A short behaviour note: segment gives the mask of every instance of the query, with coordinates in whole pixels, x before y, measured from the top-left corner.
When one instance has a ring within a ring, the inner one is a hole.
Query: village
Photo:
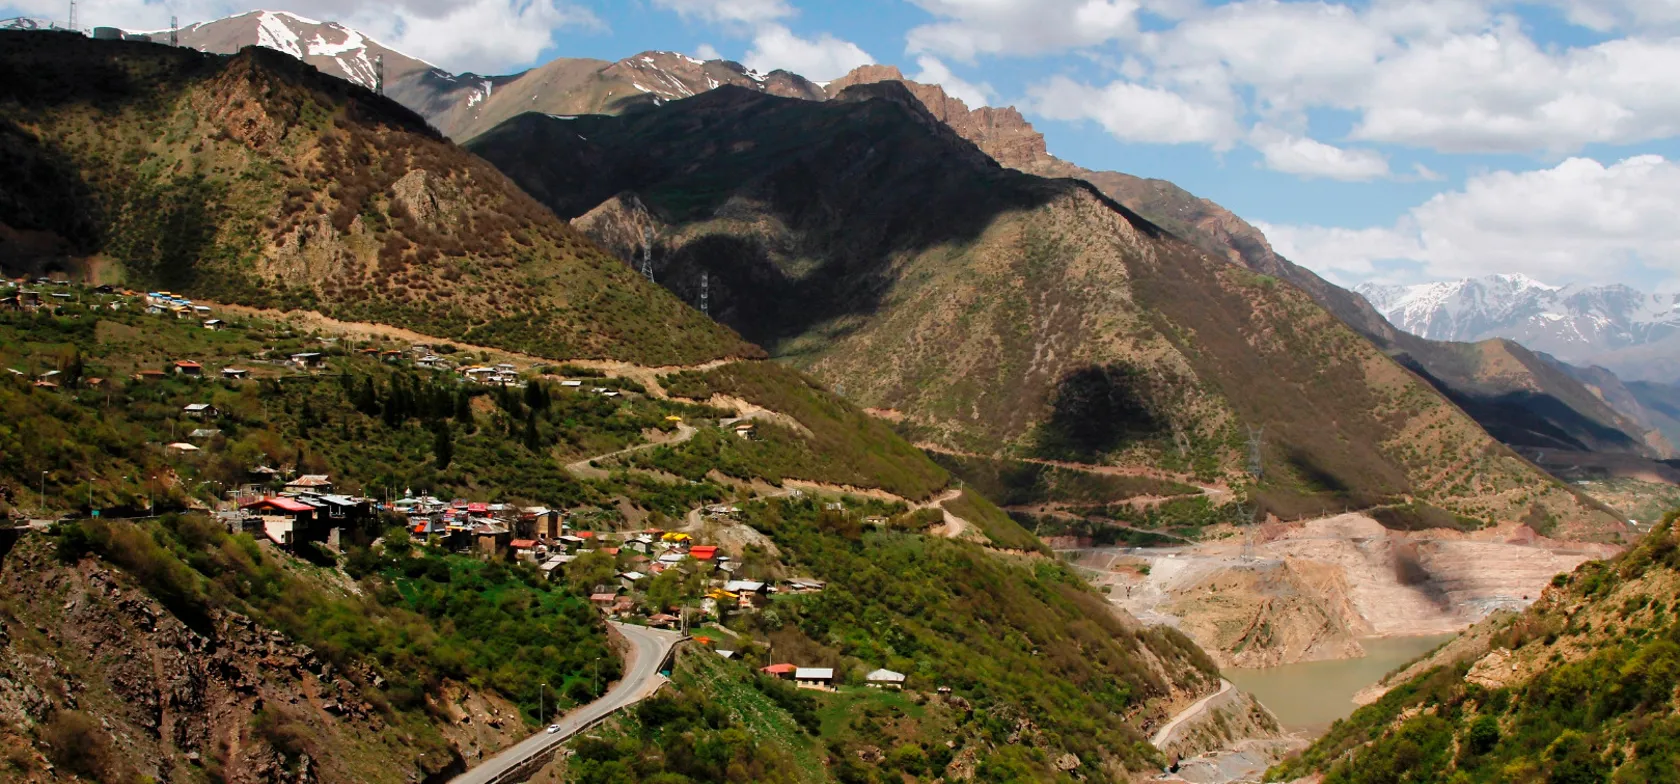
[[[624,530],[627,521],[592,510],[569,511],[486,499],[443,498],[405,491],[398,497],[372,498],[337,489],[330,475],[253,464],[237,486],[220,486],[210,502],[199,505],[234,533],[249,534],[296,558],[344,552],[352,532],[378,530],[397,522],[420,547],[531,568],[548,580],[576,582],[580,575],[589,574],[588,603],[613,621],[695,633],[694,638],[727,660],[737,658],[723,628],[732,618],[762,611],[778,598],[822,593],[825,582],[807,577],[771,577],[778,569],[752,563],[701,534],[740,524],[740,507],[730,503],[709,503],[692,514],[702,525],[684,531],[647,527]],[[479,362],[447,345],[341,347],[335,338],[320,338],[320,349],[256,356],[220,366],[190,357],[134,370],[131,382],[220,380],[229,383],[333,374],[331,357],[350,353],[447,376],[459,384],[520,389],[532,378],[546,378],[561,389],[612,399],[627,394],[612,378],[559,378],[506,362]],[[9,282],[0,309],[73,315],[91,310],[141,308],[146,315],[218,332],[236,327],[208,305],[166,291],[138,292],[107,286],[81,286],[43,279]],[[178,418],[194,425],[160,447],[167,454],[191,464],[222,433],[216,424],[225,414],[209,401],[181,405]],[[832,690],[838,685],[834,668],[773,661],[760,671],[805,689]],[[865,685],[885,689],[902,689],[906,675],[878,668],[862,678]],[[756,438],[752,420],[723,420],[719,425],[737,438]],[[28,380],[46,392],[59,390],[60,370],[44,370]],[[107,387],[107,378],[79,378],[84,389]],[[142,514],[154,514],[153,501],[148,497]],[[23,369],[7,368],[15,376],[29,376]]]

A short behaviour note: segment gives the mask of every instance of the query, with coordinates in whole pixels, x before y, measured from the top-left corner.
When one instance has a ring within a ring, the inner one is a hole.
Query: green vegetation
[[[764,421],[755,421],[759,441],[743,443],[722,438],[693,441],[670,450],[656,450],[644,459],[655,466],[687,476],[707,461],[734,468],[737,474],[755,470],[760,477],[784,477],[879,488],[913,500],[926,500],[946,485],[950,475],[880,422],[795,370],[767,362],[734,362],[703,373],[690,371],[662,377],[661,384],[670,394],[703,401],[715,394],[730,395],[794,419],[807,430],[798,434]]]
[[[25,376],[0,377],[0,404],[17,415],[0,423],[0,474],[13,482],[12,504],[37,508],[42,471],[50,508],[103,508],[107,514],[144,509],[148,501],[166,510],[253,482],[247,471],[258,464],[332,475],[339,489],[379,496],[415,489],[554,506],[613,506],[620,497],[670,516],[724,497],[725,489],[713,483],[671,485],[631,474],[586,482],[563,471],[563,461],[639,443],[645,429],[674,429],[668,415],[698,422],[724,413],[699,406],[632,395],[611,398],[537,381],[520,390],[461,385],[447,375],[392,366],[350,346],[314,340],[261,320],[243,320],[222,331],[203,330],[196,323],[145,315],[131,306],[120,310],[72,310],[61,314],[0,314],[0,364],[32,374],[75,366],[77,379],[55,390],[32,387]],[[306,350],[326,353],[329,373],[307,374],[275,367],[261,360]],[[150,380],[132,380],[133,373],[189,358],[204,365],[203,378],[173,375]],[[213,422],[194,419],[182,411],[189,403],[209,403],[219,411]],[[239,382],[219,378],[222,366],[250,369],[260,377]],[[174,455],[161,445],[190,439],[202,452]],[[200,427],[218,431],[209,437],[189,438]]]
[[[1140,496],[1176,496],[1198,493],[1198,488],[1183,483],[1150,477],[1107,474],[1072,469],[1031,461],[958,455],[936,451],[929,453],[930,458],[977,491],[1005,507],[1051,503],[1096,505],[1112,503]]]
[[[1493,689],[1464,680],[1473,660],[1436,667],[1403,684],[1338,724],[1303,754],[1269,772],[1268,779],[1287,779],[1315,771],[1325,773],[1327,784],[1410,782],[1583,782],[1647,783],[1676,781],[1675,759],[1680,759],[1680,722],[1676,690],[1680,685],[1680,619],[1666,601],[1680,583],[1680,553],[1671,513],[1663,526],[1613,562],[1589,562],[1571,575],[1562,575],[1541,601],[1497,630],[1488,646],[1510,649],[1526,678]]]
[[[1155,762],[1158,756],[1130,727],[1126,718],[1142,701],[1161,695],[1165,685],[1142,660],[1157,657],[1167,673],[1191,673],[1190,680],[1217,678],[1215,665],[1182,635],[1166,629],[1135,631],[1123,627],[1103,600],[1059,562],[1038,558],[1003,559],[971,544],[866,528],[860,518],[892,510],[867,504],[838,511],[810,498],[746,503],[745,521],[773,539],[790,567],[829,581],[822,594],[781,598],[764,612],[738,620],[744,633],[769,638],[778,661],[796,660],[806,666],[835,666],[843,684],[860,685],[862,674],[880,665],[908,674],[913,690],[947,685],[974,708],[950,721],[960,745],[974,744],[983,765],[1014,769],[1025,779],[1055,778],[1048,762],[1065,751],[1087,761],[1079,772],[1093,780],[1110,780],[1098,761],[1111,760],[1137,770]],[[854,725],[851,743],[870,745],[895,738],[887,728],[914,716],[911,706],[877,703],[885,713],[870,720],[882,728],[866,732]],[[841,725],[833,698],[824,696],[824,737]],[[748,663],[763,663],[762,647],[746,651]],[[837,736],[850,757],[856,750],[843,732]],[[925,747],[923,757],[937,760],[941,752]]]
[[[1403,531],[1412,531],[1439,528],[1464,531],[1473,531],[1488,526],[1486,521],[1455,514],[1423,502],[1414,501],[1406,504],[1371,508],[1368,513],[1386,528]],[[1542,524],[1535,527],[1543,532],[1552,526]]]
[[[943,506],[953,514],[978,527],[997,546],[1007,549],[1044,553],[1050,552],[1042,542],[984,497],[969,491],[965,491],[954,499],[946,502]]]

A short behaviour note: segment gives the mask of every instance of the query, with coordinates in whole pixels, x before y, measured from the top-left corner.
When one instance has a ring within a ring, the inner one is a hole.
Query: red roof
[[[692,547],[689,551],[689,555],[698,560],[712,560],[716,555],[718,548],[717,546],[702,545]]]
[[[202,366],[195,361],[177,361],[173,363],[175,367],[184,368],[201,368]]]
[[[609,548],[602,548],[602,551],[608,554],[612,555],[616,555],[620,552],[620,548],[613,547]]]
[[[790,663],[784,663],[782,664],[775,664],[761,668],[761,672],[775,675],[790,674],[797,670],[797,666]]]
[[[516,549],[528,549],[536,547],[537,543],[536,540],[530,539],[521,539],[517,540],[513,540],[510,544],[510,546]]]
[[[484,503],[469,503],[467,506],[467,511],[472,512],[482,513],[488,511],[488,504]]]
[[[612,602],[617,598],[615,593],[598,593],[590,595],[590,600],[593,602]]]
[[[595,534],[591,531],[582,531],[577,533],[573,534],[579,538],[593,538]]]
[[[315,507],[288,498],[275,496],[263,498],[241,504],[241,508],[247,509],[259,507],[268,507],[290,512],[304,512],[313,511]]]

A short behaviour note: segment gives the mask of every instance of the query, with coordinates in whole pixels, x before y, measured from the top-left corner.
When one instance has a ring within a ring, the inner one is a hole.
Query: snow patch
[[[286,53],[302,60],[305,53],[297,33],[286,23],[290,15],[279,12],[262,11],[258,13],[257,45]]]

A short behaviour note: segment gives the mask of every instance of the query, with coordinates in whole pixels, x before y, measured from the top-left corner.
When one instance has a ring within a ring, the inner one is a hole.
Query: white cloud
[[[704,61],[717,60],[724,59],[721,53],[714,46],[709,43],[702,43],[696,50],[693,56]]]
[[[1194,102],[1174,92],[1118,80],[1102,87],[1081,84],[1063,76],[1058,76],[1029,89],[1028,103],[1032,110],[1046,118],[1073,121],[1093,119],[1115,137],[1126,141],[1152,143],[1208,143],[1220,149],[1228,148],[1241,133],[1230,107]]]
[[[911,77],[912,81],[930,84],[938,84],[950,95],[962,101],[971,109],[987,105],[995,95],[993,88],[987,83],[972,83],[955,76],[943,62],[931,55],[921,55],[916,59],[920,71]]]
[[[1249,143],[1262,154],[1264,167],[1276,171],[1311,178],[1323,178],[1348,181],[1364,181],[1388,177],[1390,173],[1387,159],[1377,151],[1341,148],[1306,137],[1294,135],[1272,127],[1261,125],[1250,131]]]
[[[1518,271],[1539,279],[1562,281],[1611,281],[1640,268],[1680,274],[1680,193],[1680,164],[1652,154],[1628,158],[1607,166],[1589,158],[1570,158],[1551,168],[1524,172],[1499,171],[1472,177],[1461,190],[1439,194],[1411,210],[1392,226],[1353,230],[1312,226],[1265,225],[1261,228],[1281,254],[1344,281],[1368,277],[1382,260],[1405,259],[1419,262],[1428,277],[1446,278]]]
[[[336,21],[359,30],[387,46],[454,71],[499,72],[531,64],[546,49],[554,44],[557,31],[602,29],[604,23],[590,11],[567,0],[396,0],[380,4],[326,0],[299,0],[283,6],[288,10],[322,21]],[[78,3],[78,21],[82,27],[112,26],[135,30],[166,30],[171,14],[179,17],[180,23],[207,22],[251,10],[228,0],[178,0],[168,3],[151,0],[83,0]],[[57,0],[3,0],[20,13],[63,22],[66,4]]]
[[[839,77],[859,66],[876,62],[872,56],[855,44],[822,32],[815,40],[799,37],[783,25],[767,24],[759,27],[755,33],[751,47],[744,59],[744,64],[763,73],[780,68],[794,72],[814,81],[828,81]]]
[[[941,21],[913,28],[906,36],[911,53],[932,53],[971,63],[979,54],[1036,54],[1090,46],[1113,40],[1136,29],[1137,0],[910,0]]]
[[[1670,28],[1680,26],[1680,4],[1669,0],[1543,0],[1549,4],[1561,8],[1570,21],[1581,26],[1600,31],[1607,31],[1619,29]]]
[[[795,9],[785,0],[654,0],[655,5],[675,12],[684,17],[712,23],[758,25],[795,15]]]

